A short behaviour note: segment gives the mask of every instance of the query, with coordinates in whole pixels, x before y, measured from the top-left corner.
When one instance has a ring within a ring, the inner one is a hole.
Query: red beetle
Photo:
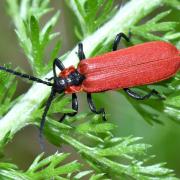
[[[107,53],[103,55],[91,58],[86,59],[83,50],[83,46],[80,42],[78,45],[78,56],[80,61],[77,67],[71,66],[66,69],[59,59],[55,59],[53,65],[53,72],[54,76],[47,80],[51,81],[53,78],[54,82],[53,83],[44,81],[35,77],[20,73],[4,67],[0,67],[0,69],[21,77],[34,81],[45,84],[52,87],[51,93],[47,101],[45,109],[42,118],[40,128],[40,133],[42,133],[43,128],[45,121],[46,116],[51,103],[56,93],[63,93],[63,92],[72,94],[72,107],[76,112],[72,113],[64,114],[60,121],[64,119],[66,115],[73,116],[77,113],[78,109],[78,103],[76,93],[82,91],[87,92],[87,98],[89,106],[92,112],[98,114],[102,114],[104,121],[105,119],[105,113],[104,108],[97,110],[92,100],[91,93],[100,92],[115,89],[123,89],[130,96],[136,99],[141,100],[149,98],[151,95],[155,95],[160,96],[156,90],[152,90],[151,92],[146,95],[142,96],[131,90],[128,88],[158,82],[168,78],[172,76],[179,70],[180,66],[180,51],[176,47],[169,43],[161,41],[155,41],[141,44],[130,47],[125,49],[117,50],[117,47],[122,37],[127,41],[130,39],[123,33],[119,33],[116,37],[113,46],[113,52]],[[56,66],[62,71],[57,76],[56,70]]]

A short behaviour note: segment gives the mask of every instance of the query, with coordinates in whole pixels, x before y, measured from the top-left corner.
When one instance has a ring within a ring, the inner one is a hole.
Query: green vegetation
[[[119,127],[115,123],[107,122],[102,122],[101,116],[83,112],[74,117],[66,119],[64,123],[57,122],[53,115],[57,113],[64,113],[73,112],[73,110],[67,107],[70,102],[69,98],[62,95],[54,100],[48,114],[44,132],[47,139],[53,144],[57,146],[61,146],[65,144],[74,148],[77,154],[83,159],[80,163],[75,160],[64,161],[72,154],[62,153],[56,153],[48,157],[43,158],[43,154],[37,156],[31,166],[25,171],[19,170],[18,167],[10,162],[0,162],[0,179],[82,179],[86,177],[92,180],[101,179],[176,179],[173,170],[166,168],[165,162],[156,164],[151,163],[152,156],[147,154],[147,150],[152,146],[141,142],[143,138],[130,136],[126,137],[120,137],[112,133]],[[171,41],[174,45],[179,46],[180,33],[177,32],[178,22],[165,21],[166,16],[174,12],[175,8],[180,8],[180,2],[175,0],[171,1],[165,0],[138,0],[140,1],[132,0],[119,10],[114,4],[113,0],[106,1],[100,0],[66,0],[67,4],[73,11],[79,24],[74,27],[77,37],[83,42],[86,56],[90,57],[110,50],[113,39],[116,34],[121,31],[127,33],[130,29],[133,34],[131,44],[126,44],[127,46],[147,41],[158,40]],[[50,7],[49,0],[13,0],[15,1],[6,0],[8,12],[14,23],[19,43],[26,56],[35,76],[43,78],[48,77],[52,74],[51,69],[53,59],[57,56],[61,46],[59,39],[59,33],[53,31],[60,14],[60,12],[56,12],[44,25],[40,25],[43,17],[53,9]],[[1,81],[0,88],[0,100],[1,104],[0,113],[1,117],[0,126],[0,144],[2,154],[6,144],[13,139],[14,135],[25,126],[30,124],[39,126],[44,107],[44,103],[48,96],[50,89],[43,85],[35,84],[24,94],[12,100],[12,98],[15,92],[17,83],[14,79],[14,76],[8,75],[4,72],[0,72],[0,77]],[[155,85],[144,86],[136,89],[144,94],[155,87],[166,97],[165,101],[158,101],[154,98],[147,101],[138,102],[128,98],[128,100],[133,106],[136,111],[140,113],[144,120],[151,124],[159,123],[162,124],[166,120],[173,120],[179,123],[180,95],[178,91],[180,82],[180,73],[173,78]],[[76,65],[78,61],[76,53],[77,46],[72,51],[61,58],[66,66],[72,64]],[[45,50],[55,37],[57,41],[48,59],[47,65],[44,60]],[[162,12],[143,23],[142,20],[161,6],[170,8],[173,10],[161,10]]]

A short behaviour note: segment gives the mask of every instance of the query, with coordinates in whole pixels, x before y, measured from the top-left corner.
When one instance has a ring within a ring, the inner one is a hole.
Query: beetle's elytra
[[[126,88],[148,84],[154,83],[168,78],[174,75],[178,70],[180,66],[180,58],[179,53],[176,47],[169,43],[160,41],[154,41],[150,42],[111,52],[103,55],[81,61],[78,65],[78,72],[86,77],[80,86],[83,91],[92,93],[93,92],[97,92],[120,88]]]

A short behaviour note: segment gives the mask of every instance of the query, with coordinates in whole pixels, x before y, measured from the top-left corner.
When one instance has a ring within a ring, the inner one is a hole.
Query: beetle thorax
[[[70,67],[63,70],[59,75],[60,76],[56,78],[54,83],[54,87],[56,91],[56,92],[61,93],[67,90],[68,89],[70,88],[68,87],[75,86],[80,86],[85,78],[85,77],[78,72],[73,66],[70,66]]]

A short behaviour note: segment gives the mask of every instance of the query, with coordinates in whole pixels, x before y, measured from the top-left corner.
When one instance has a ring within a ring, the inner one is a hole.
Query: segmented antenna
[[[14,70],[1,66],[0,65],[0,70],[2,70],[12,74],[20,77],[23,78],[29,79],[29,80],[44,84],[48,85],[49,86],[53,86],[53,84],[49,82],[45,81],[42,80],[33,76],[29,75],[14,71]]]

